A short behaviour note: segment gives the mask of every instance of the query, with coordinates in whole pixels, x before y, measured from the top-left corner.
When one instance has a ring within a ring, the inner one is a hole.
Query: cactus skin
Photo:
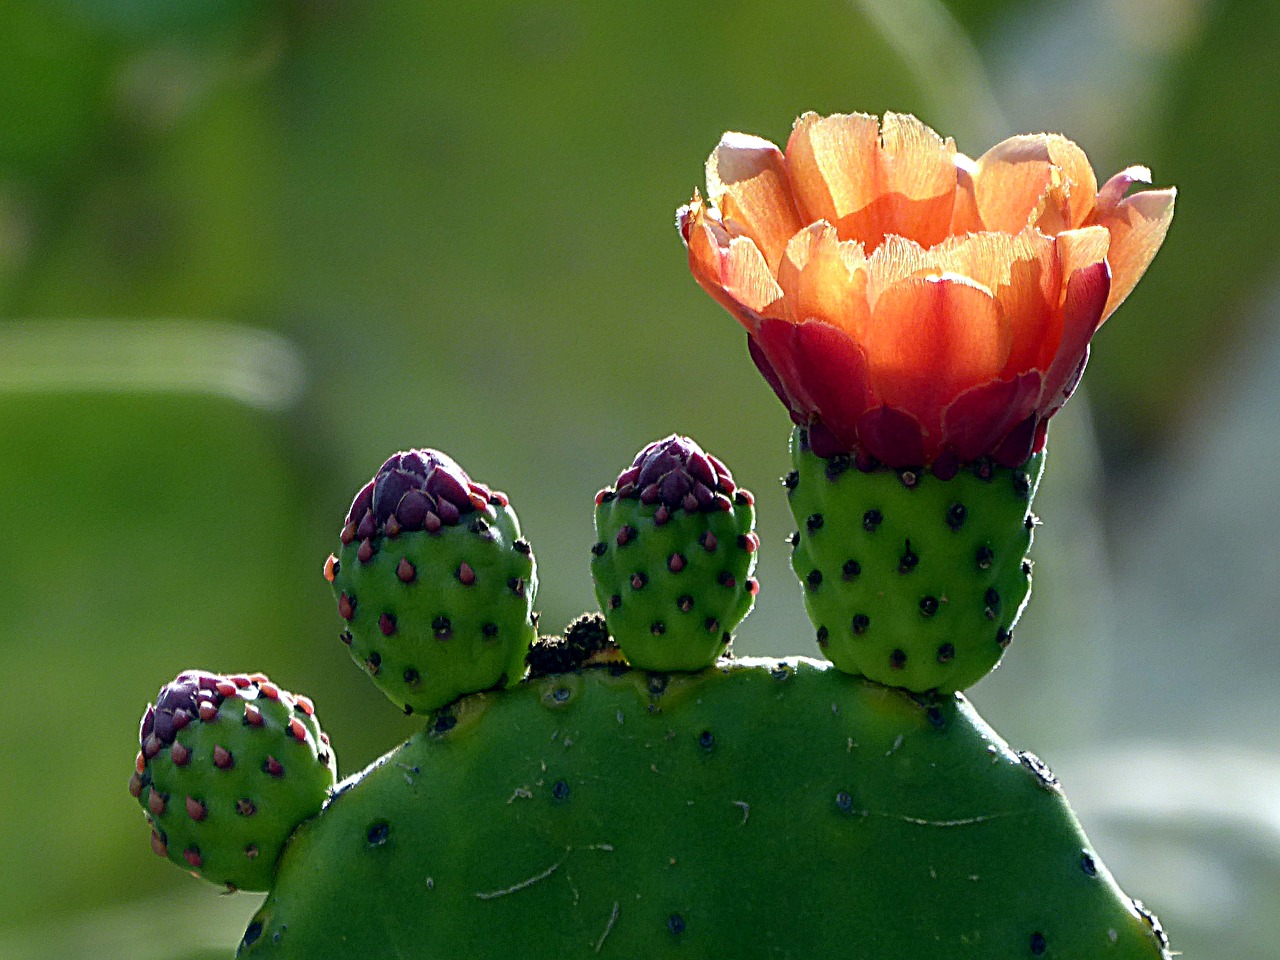
[[[609,627],[628,662],[640,669],[656,671],[692,671],[706,668],[727,649],[734,629],[750,611],[759,586],[752,577],[759,540],[754,531],[754,499],[747,490],[736,488],[729,470],[690,439],[674,435],[646,446],[614,485],[597,494],[595,517],[596,538],[591,565],[596,595]]]
[[[342,533],[343,549],[324,566],[346,627],[341,636],[354,659],[393,702],[407,713],[438,708],[462,695],[501,686],[524,675],[524,657],[536,634],[536,616],[532,610],[537,588],[536,562],[506,497],[472,481],[451,458],[434,450],[414,450],[392,456],[355,498]]]
[[[793,472],[784,480],[798,531],[793,537],[792,566],[803,587],[805,607],[816,628],[819,648],[841,670],[916,692],[961,690],[978,681],[998,664],[1030,592],[1031,567],[1027,557],[1035,522],[1029,508],[1044,467],[1041,453],[1021,468],[1010,469],[983,463],[961,470],[945,481],[925,471],[859,470],[850,457],[823,459],[809,449],[802,429],[792,435]]]
[[[327,736],[321,731],[310,700],[278,688],[263,674],[221,676],[201,671],[186,671],[159,691],[155,705],[147,708],[140,727],[140,751],[129,787],[151,823],[154,852],[208,880],[240,890],[266,890],[270,886],[281,850],[297,825],[317,813],[336,781],[336,761]]]
[[[1013,753],[959,695],[921,699],[803,660],[730,662],[692,676],[590,669],[467,698],[437,716],[432,726],[341,787],[322,815],[302,826],[282,859],[276,885],[246,931],[238,957],[325,960],[338,957],[491,960],[595,957],[980,958],[984,960],[1155,960],[1168,957],[1165,943],[1096,858],[1053,779],[1036,760]]]

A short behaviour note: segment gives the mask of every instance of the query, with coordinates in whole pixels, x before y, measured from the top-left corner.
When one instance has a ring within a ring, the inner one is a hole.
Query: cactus
[[[1015,137],[973,162],[912,117],[803,116],[784,153],[760,138],[728,133],[708,162],[708,202],[696,195],[677,220],[695,278],[747,328],[752,358],[797,424],[787,491],[799,526],[792,558],[821,647],[833,662],[723,658],[756,593],[754,503],[719,461],[679,435],[649,445],[597,500],[592,572],[601,609],[534,643],[535,564],[506,498],[473,481],[445,454],[423,449],[394,455],[353,500],[339,552],[325,563],[352,655],[398,707],[424,713],[425,729],[322,798],[332,781],[332,757],[308,707],[254,677],[183,673],[146,713],[132,792],[148,811],[158,851],[232,886],[271,887],[237,954],[261,960],[395,960],[683,957],[1022,960],[1170,960],[1169,942],[1152,914],[1122,892],[1081,831],[1052,772],[1034,755],[1012,751],[959,693],[997,664],[1030,588],[1031,498],[1039,481],[1048,422],[1077,386],[1092,333],[1132,289],[1169,226],[1172,191],[1123,196],[1145,170],[1131,167],[1096,189],[1086,158],[1064,137]],[[267,838],[248,841],[227,805],[240,796],[281,802]],[[272,794],[274,765],[307,773],[299,791]]]
[[[128,789],[142,806],[151,825],[153,851],[200,876],[234,889],[263,890],[269,888],[281,849],[298,824],[317,813],[336,779],[336,762],[327,735],[321,732],[311,700],[280,689],[263,674],[220,675],[188,670],[163,687],[143,715],[140,727],[140,750]]]
[[[341,638],[353,656],[390,700],[407,713],[437,708],[465,694],[501,686],[524,675],[524,658],[537,631],[533,605],[537,587],[535,559],[506,496],[471,480],[449,456],[430,449],[398,453],[386,461],[375,476],[355,497],[341,532],[342,549],[324,565],[345,625]]]
[[[673,435],[645,446],[613,486],[597,493],[595,519],[597,536],[591,565],[597,600],[626,659],[635,667],[650,670],[698,670],[709,666],[729,645],[734,627],[749,613],[759,586],[752,576],[759,539],[754,531],[754,499],[748,491],[737,488],[725,465],[687,438]]]
[[[266,960],[339,956],[551,960],[576,957],[910,958],[971,956],[999,960],[1042,956],[1068,960],[1161,958],[1162,938],[1120,890],[1078,827],[1052,774],[1033,757],[1012,752],[959,695],[922,700],[802,659],[725,662],[701,673],[663,675],[595,667],[466,698],[432,717],[428,727],[342,788],[320,816],[302,827],[287,851],[272,892],[247,927],[238,956]]]
[[[1043,468],[1043,454],[1035,456],[1024,467],[1008,468],[983,460],[949,476],[923,470],[859,469],[853,456],[820,457],[810,449],[806,430],[796,429],[792,439],[793,471],[783,480],[798,527],[792,538],[792,561],[821,650],[842,670],[913,691],[966,689],[994,668],[1012,639],[1013,627],[1030,593],[1031,565],[1027,556],[1036,519],[1029,509]]]

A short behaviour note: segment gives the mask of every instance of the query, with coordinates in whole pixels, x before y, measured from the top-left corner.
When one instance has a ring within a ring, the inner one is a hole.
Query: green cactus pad
[[[687,438],[672,436],[645,447],[613,487],[597,494],[595,518],[596,538],[591,566],[597,599],[611,632],[629,663],[637,668],[655,671],[696,671],[711,665],[727,648],[734,629],[751,610],[759,584],[752,578],[759,541],[754,531],[754,500],[748,491],[736,488],[726,467]]]
[[[801,430],[792,437],[793,472],[784,480],[798,529],[793,538],[792,566],[801,582],[806,609],[817,630],[818,646],[840,670],[913,691],[957,691],[974,684],[996,666],[1012,637],[1012,629],[1030,593],[1031,567],[1027,557],[1035,522],[1029,508],[1043,469],[1043,453],[1020,468],[1008,469],[985,463],[963,469],[946,481],[926,472],[856,469],[849,457],[821,458],[808,449]]]
[[[397,517],[395,501],[385,508],[378,500],[380,483],[397,476],[386,466],[358,498],[344,530],[342,551],[325,565],[341,615],[346,622],[341,636],[353,657],[391,701],[408,713],[436,709],[463,695],[504,685],[524,675],[526,654],[536,634],[536,616],[532,610],[537,588],[536,566],[530,546],[521,536],[518,518],[505,497],[471,482],[452,461],[433,451],[414,451],[394,457],[388,465],[415,456],[444,462],[470,497],[454,496],[462,503],[443,521],[424,507],[400,503],[401,519]],[[444,494],[437,494],[436,508],[451,506]],[[419,489],[411,488],[404,498],[422,498]],[[429,492],[432,474],[425,481],[412,474]]]
[[[310,701],[281,690],[260,674],[223,677],[190,670],[165,687],[144,716],[137,767],[129,790],[142,806],[152,827],[152,846],[156,853],[212,882],[243,890],[266,890],[270,886],[281,849],[298,824],[317,813],[336,781],[336,763],[327,736],[321,731]]]
[[[713,663],[731,641],[731,632],[750,611],[757,587],[751,576],[755,563],[752,505],[739,493],[732,512],[692,513],[678,512],[661,526],[654,522],[657,507],[619,498],[606,499],[596,510],[596,528],[600,539],[592,557],[592,572],[598,601],[612,633],[630,664],[645,670],[699,670]],[[635,532],[620,547],[617,538],[623,527]]]
[[[664,676],[599,668],[527,682],[499,693],[471,696],[436,716],[430,728],[342,786],[322,814],[301,827],[282,859],[275,887],[248,927],[238,956],[275,960],[446,960],[711,957],[912,960],[964,957],[986,960],[1156,960],[1169,955],[1153,921],[1122,893],[1085,838],[1050,773],[1034,758],[1012,752],[959,695],[924,701],[807,660],[727,662],[699,674]]]

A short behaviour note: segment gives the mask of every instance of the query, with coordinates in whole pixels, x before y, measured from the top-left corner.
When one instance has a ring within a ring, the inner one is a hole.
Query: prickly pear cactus
[[[736,487],[727,467],[688,438],[673,435],[645,447],[611,487],[597,493],[595,523],[598,538],[592,550],[592,570],[597,600],[624,655],[634,667],[651,670],[700,670],[710,665],[729,645],[734,627],[749,613],[759,586],[752,576],[759,539],[754,531],[754,499],[748,491]]]
[[[145,712],[140,727],[140,749],[129,787],[151,822],[153,851],[202,877],[231,888],[263,891],[270,886],[280,852],[297,825],[319,811],[336,779],[336,763],[327,735],[321,732],[311,700],[280,689],[263,674],[217,675],[201,671],[186,671],[163,687]]]
[[[1043,469],[1043,454],[1014,469],[982,460],[944,479],[926,470],[859,469],[851,456],[819,457],[809,446],[806,431],[797,429],[792,436],[793,471],[783,480],[798,529],[792,536],[792,566],[803,587],[805,606],[816,628],[818,646],[841,670],[914,691],[956,691],[972,685],[994,668],[1012,639],[1013,628],[1031,590],[1031,565],[1028,555],[1036,519],[1029,509]]]
[[[532,610],[537,588],[535,560],[506,496],[472,481],[450,457],[435,450],[413,450],[392,456],[354,499],[341,533],[342,547],[325,565],[345,628],[341,635],[352,656],[390,700],[408,713],[433,709],[469,693],[500,686],[523,675],[525,656],[537,630]]]
[[[1012,752],[959,695],[924,701],[803,659],[729,662],[692,675],[591,668],[467,698],[438,713],[422,732],[341,788],[322,815],[302,827],[288,849],[272,892],[247,927],[238,956],[274,960],[347,956],[554,960],[572,957],[912,958],[969,956],[997,960],[1043,956],[1066,960],[1160,958],[1162,935],[1118,887],[1080,830],[1051,774],[1036,758]]]
[[[332,791],[333,756],[309,706],[258,677],[183,673],[145,714],[132,793],[148,814],[156,851],[223,884],[271,891],[245,931],[237,955],[260,960],[569,960],[595,957],[874,960],[1171,960],[1168,941],[1152,914],[1122,892],[1079,828],[1056,779],[1036,756],[1011,750],[959,693],[999,661],[1030,588],[1031,500],[1040,478],[1047,423],[1072,393],[1084,368],[1090,336],[1131,290],[1168,229],[1173,191],[1124,196],[1146,168],[1132,167],[1096,188],[1086,159],[1065,137],[1016,137],[974,162],[910,116],[804,115],[785,153],[762,138],[727,133],[708,162],[707,201],[697,194],[676,218],[694,276],[747,330],[752,358],[798,425],[786,487],[798,526],[792,558],[825,662],[733,659],[724,654],[756,595],[754,503],[719,460],[675,434],[648,446],[597,500],[592,571],[600,609],[535,642],[535,562],[506,498],[471,480],[449,456],[427,448],[393,455],[355,499],[326,568],[353,658],[399,708],[424,713],[422,731]]]

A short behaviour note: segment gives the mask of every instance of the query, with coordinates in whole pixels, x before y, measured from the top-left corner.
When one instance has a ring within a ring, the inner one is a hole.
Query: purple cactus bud
[[[719,502],[736,489],[732,477],[722,463],[689,438],[673,435],[648,445],[638,454],[632,465],[619,476],[616,486],[618,496],[638,499],[646,505],[658,505],[672,511],[679,509],[704,512],[721,509]]]
[[[174,680],[162,687],[157,695],[155,705],[148,708],[141,721],[139,739],[145,753],[150,743],[157,752],[161,747],[173,745],[176,732],[186,726],[199,711],[199,702],[212,700],[220,704],[222,697],[217,688],[223,678],[203,671],[191,670],[179,674]]]
[[[347,524],[356,523],[355,538],[366,539],[385,529],[393,517],[393,529],[414,530],[456,524],[461,516],[483,507],[489,501],[487,489],[475,484],[452,458],[436,450],[422,449],[397,453],[384,463],[372,481],[357,495],[347,516]]]

